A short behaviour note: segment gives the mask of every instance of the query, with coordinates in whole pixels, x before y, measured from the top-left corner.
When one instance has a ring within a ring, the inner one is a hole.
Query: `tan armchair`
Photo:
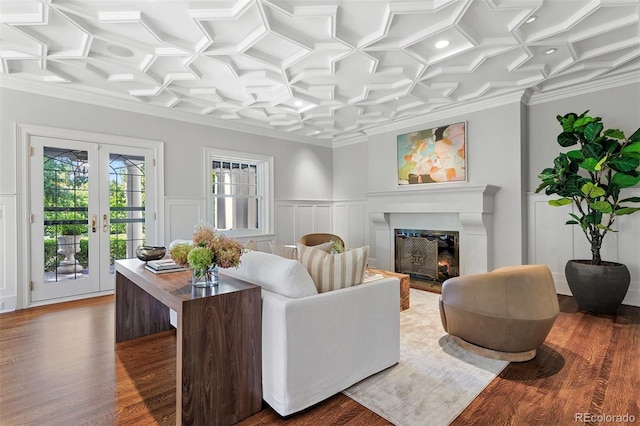
[[[559,312],[558,299],[550,270],[545,265],[522,265],[500,268],[488,273],[456,277],[446,280],[443,284],[440,299],[440,310],[442,323],[445,331],[454,337],[459,345],[470,351],[487,357],[511,361],[527,361],[535,357],[537,348],[544,342]]]
[[[306,234],[301,237],[299,241],[301,245],[302,244],[308,246],[314,246],[331,241],[338,241],[343,248],[344,246],[344,241],[338,236],[333,234],[327,233],[312,233],[310,234]]]

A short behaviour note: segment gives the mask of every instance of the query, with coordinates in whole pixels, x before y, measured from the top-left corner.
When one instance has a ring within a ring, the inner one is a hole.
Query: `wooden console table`
[[[261,296],[260,287],[229,277],[221,277],[218,287],[201,289],[191,286],[189,272],[176,272],[155,275],[144,268],[144,263],[135,258],[116,261],[115,341],[119,342],[170,329],[170,308],[177,313],[176,424],[213,425],[230,425],[259,411],[262,403],[261,380]]]
[[[400,310],[402,311],[410,307],[410,275],[377,269],[372,268],[368,267],[367,270],[372,273],[378,273],[386,277],[395,277],[400,279]]]

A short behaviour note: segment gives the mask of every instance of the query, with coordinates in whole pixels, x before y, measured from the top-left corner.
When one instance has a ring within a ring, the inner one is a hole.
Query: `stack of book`
[[[148,261],[145,266],[146,269],[155,274],[159,274],[172,272],[184,271],[188,269],[179,265],[172,260],[174,259],[159,259],[161,260]]]

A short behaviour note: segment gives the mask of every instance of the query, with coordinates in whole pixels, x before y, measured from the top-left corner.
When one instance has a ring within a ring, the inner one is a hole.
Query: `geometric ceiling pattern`
[[[220,120],[229,120],[299,136],[323,139],[330,143],[362,136],[368,129],[464,103],[530,89],[535,94],[612,76],[640,71],[640,9],[639,0],[423,0],[416,1],[304,0],[126,1],[72,0],[0,1],[0,77],[69,87],[87,96],[95,94]]]

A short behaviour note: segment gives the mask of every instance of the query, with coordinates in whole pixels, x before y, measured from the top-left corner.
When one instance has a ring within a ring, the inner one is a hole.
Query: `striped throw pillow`
[[[298,244],[297,247],[299,261],[305,266],[312,278],[319,293],[330,291],[357,285],[363,282],[368,256],[369,247],[367,246],[350,250],[337,254],[328,254],[316,248]]]

